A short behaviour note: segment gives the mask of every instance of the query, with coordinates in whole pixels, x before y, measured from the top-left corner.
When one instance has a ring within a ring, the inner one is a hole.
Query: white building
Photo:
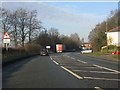
[[[114,28],[110,30],[108,30],[110,31],[106,33],[107,35],[107,45],[113,45],[120,46],[120,26],[115,28]]]

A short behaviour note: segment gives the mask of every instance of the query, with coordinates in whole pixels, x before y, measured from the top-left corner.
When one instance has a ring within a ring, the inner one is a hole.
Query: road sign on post
[[[7,52],[8,50],[8,46],[10,42],[10,34],[9,36],[8,32],[5,32],[4,36],[3,37],[3,42],[5,45]]]

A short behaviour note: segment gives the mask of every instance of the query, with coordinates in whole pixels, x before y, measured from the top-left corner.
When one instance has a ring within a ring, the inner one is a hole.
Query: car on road
[[[40,55],[43,56],[48,56],[49,55],[47,50],[45,49],[43,49],[40,51]]]
[[[83,49],[81,52],[82,54],[87,53],[92,53],[93,52],[92,49]]]

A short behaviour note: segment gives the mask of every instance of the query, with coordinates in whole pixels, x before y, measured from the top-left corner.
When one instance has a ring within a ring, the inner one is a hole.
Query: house
[[[120,26],[117,27],[112,29],[107,32],[106,31],[107,37],[107,45],[113,45],[120,46],[120,36],[119,38],[120,34]]]

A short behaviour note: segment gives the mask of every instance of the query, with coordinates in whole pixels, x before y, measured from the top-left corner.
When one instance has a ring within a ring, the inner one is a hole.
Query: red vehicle
[[[115,54],[120,54],[120,47],[119,47],[114,51],[116,52],[112,52],[113,56]]]

